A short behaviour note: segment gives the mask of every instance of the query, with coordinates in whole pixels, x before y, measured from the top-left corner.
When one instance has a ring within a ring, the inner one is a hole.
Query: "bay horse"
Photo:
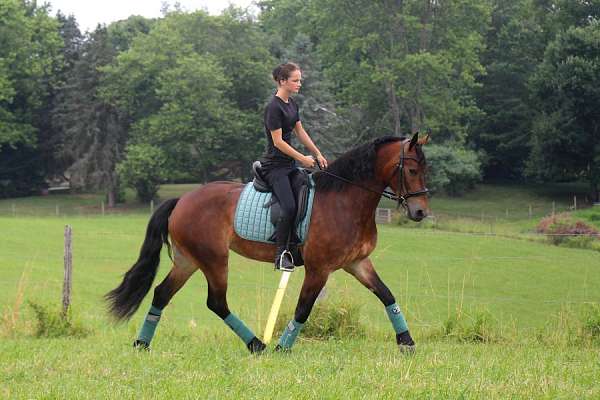
[[[409,138],[388,136],[379,138],[350,150],[331,163],[327,170],[314,172],[315,194],[312,215],[307,237],[301,249],[305,264],[305,275],[294,316],[283,333],[275,350],[290,350],[309,315],[316,299],[332,272],[343,269],[376,295],[383,304],[396,334],[396,342],[402,351],[413,351],[415,344],[410,334],[404,317],[391,292],[379,277],[369,256],[376,246],[377,232],[375,221],[376,208],[382,195],[392,198],[405,208],[410,220],[419,221],[428,215],[428,202],[425,175],[426,161],[421,147],[428,142],[428,136],[419,139],[418,133]],[[134,314],[151,287],[157,271],[163,244],[167,246],[174,264],[166,278],[155,288],[152,303],[134,346],[148,349],[163,309],[197,269],[203,272],[208,284],[207,306],[227,324],[244,342],[250,352],[262,352],[267,346],[228,308],[227,297],[229,249],[249,259],[272,263],[276,245],[243,239],[234,232],[234,214],[244,184],[220,181],[207,184],[176,199],[167,200],[155,211],[150,220],[138,260],[125,275],[119,286],[105,295],[111,314],[118,320],[127,320]],[[388,186],[394,192],[385,192]]]

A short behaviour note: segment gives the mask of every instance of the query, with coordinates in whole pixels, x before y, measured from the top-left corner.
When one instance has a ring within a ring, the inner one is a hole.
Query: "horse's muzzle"
[[[418,204],[413,204],[415,205],[408,204],[408,217],[412,220],[418,222],[425,218],[427,216],[427,212],[423,207]]]

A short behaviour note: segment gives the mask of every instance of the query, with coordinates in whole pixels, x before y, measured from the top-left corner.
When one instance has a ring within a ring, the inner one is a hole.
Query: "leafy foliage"
[[[85,328],[82,324],[75,320],[70,311],[68,311],[64,316],[61,312],[53,310],[49,306],[30,301],[29,304],[34,311],[37,321],[35,336],[46,338],[52,338],[68,336],[81,338],[87,336],[91,333],[89,329]]]
[[[450,195],[457,196],[474,187],[475,183],[479,182],[481,178],[480,165],[481,163],[478,155],[473,151],[464,149],[458,146],[445,145],[427,145],[427,162],[429,170],[427,181],[429,188],[434,191],[443,191]]]
[[[532,0],[494,0],[490,28],[486,36],[486,49],[481,57],[487,73],[479,78],[481,85],[476,91],[477,103],[484,113],[476,122],[470,136],[480,150],[485,151],[486,156],[483,160],[484,173],[487,178],[500,178],[522,179],[527,158],[531,149],[529,132],[532,128],[532,116],[534,112],[534,104],[532,104],[528,82],[543,57],[546,42],[544,24]]]
[[[265,144],[262,111],[274,86],[269,73],[277,62],[295,61],[303,68],[305,82],[298,97],[303,124],[329,160],[360,144],[390,133],[399,136],[418,131],[432,131],[440,145],[453,150],[454,156],[433,147],[433,159],[438,158],[430,181],[440,190],[464,191],[483,174],[485,179],[587,180],[591,199],[600,200],[599,61],[600,0],[384,0],[376,2],[364,0],[261,0],[259,16],[231,6],[219,16],[164,6],[162,18],[152,19],[134,16],[82,35],[73,16],[50,15],[50,6],[27,0],[4,0],[0,5],[0,197],[31,194],[52,180],[69,180],[75,190],[104,190],[112,207],[122,192],[116,166],[124,159],[128,146],[148,146],[162,151],[165,169],[159,181],[207,181],[215,179],[249,178],[250,162],[259,156]]]
[[[132,144],[127,147],[126,155],[125,159],[118,164],[117,171],[123,183],[135,189],[139,200],[143,202],[147,202],[155,198],[161,182],[166,174],[165,171],[166,158],[163,152],[159,148],[146,144]]]
[[[47,118],[46,108],[53,88],[56,83],[56,73],[62,62],[60,51],[61,45],[57,21],[48,15],[48,5],[39,6],[34,2],[15,0],[7,0],[0,3],[0,197],[29,194],[33,190],[42,186],[44,172],[43,155],[35,149],[40,142],[38,138],[39,132]]]
[[[310,319],[307,322],[302,331],[301,337],[304,338],[324,340],[335,339],[344,339],[357,338],[366,336],[366,327],[360,321],[360,313],[361,305],[347,298],[332,300],[327,299],[317,303],[311,313]],[[280,332],[284,330],[286,325],[293,316],[293,311],[288,309],[288,312],[283,313],[277,321],[275,332]]]
[[[453,338],[460,342],[474,342],[489,343],[498,342],[503,339],[499,332],[493,317],[489,311],[477,311],[472,314],[464,313],[457,313],[450,316],[443,323],[440,332],[433,335],[445,338]]]
[[[260,111],[268,89],[268,65],[270,58],[266,48],[261,45],[262,36],[252,19],[246,14],[230,9],[229,13],[214,18],[202,12],[187,14],[177,11],[169,13],[146,35],[140,36],[127,51],[121,53],[115,63],[103,69],[107,76],[102,92],[102,97],[125,112],[132,122],[132,144],[145,143],[162,148],[167,157],[167,166],[171,178],[208,180],[208,172],[223,162],[234,161],[249,165],[250,160],[259,154],[262,135]]]
[[[541,179],[561,179],[585,178],[590,184],[590,191],[597,202],[600,198],[600,21],[594,20],[584,27],[572,27],[563,33],[559,33],[554,41],[550,43],[546,51],[543,62],[539,67],[532,81],[532,86],[538,102],[540,110],[533,132],[533,151],[528,165],[530,174]]]

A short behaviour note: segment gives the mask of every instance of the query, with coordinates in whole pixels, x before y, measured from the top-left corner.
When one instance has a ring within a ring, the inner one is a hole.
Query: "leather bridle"
[[[412,192],[409,191],[405,183],[404,168],[404,161],[408,159],[416,161],[419,165],[425,161],[425,157],[423,156],[418,159],[414,157],[404,155],[404,143],[401,146],[401,152],[399,162],[395,165],[398,173],[398,195],[394,194],[396,198],[392,200],[398,201],[398,208],[401,205],[406,208],[407,204],[407,200],[412,197],[423,196],[427,195],[430,191],[425,187],[420,190]],[[402,192],[406,189],[404,194]]]
[[[380,195],[396,202],[397,200],[398,208],[401,206],[407,209],[407,200],[412,197],[428,195],[429,191],[425,186],[422,190],[412,192],[408,191],[407,186],[405,183],[404,170],[404,161],[408,159],[416,161],[419,165],[426,160],[423,156],[418,159],[414,157],[404,155],[404,142],[401,145],[401,151],[398,162],[395,166],[394,174],[398,173],[398,194],[385,190],[381,192],[372,189],[322,169],[317,161],[316,163],[320,171],[321,172],[352,185],[359,187],[363,189]],[[402,192],[406,189],[405,193]]]

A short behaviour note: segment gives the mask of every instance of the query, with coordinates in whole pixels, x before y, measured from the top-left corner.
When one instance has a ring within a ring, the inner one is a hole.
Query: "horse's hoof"
[[[143,341],[139,340],[135,340],[133,344],[134,349],[143,350],[149,351],[150,349],[149,344]]]
[[[401,353],[407,355],[411,355],[415,354],[416,350],[416,345],[410,345],[412,346],[406,345],[399,345],[399,349]]]
[[[266,346],[261,340],[256,337],[254,337],[247,345],[248,350],[253,354],[259,354],[263,352],[266,348]]]
[[[410,334],[409,331],[405,331],[396,335],[396,341],[399,346],[413,346],[416,344],[415,343]]]
[[[285,348],[278,344],[274,349],[275,352],[284,353],[291,353],[291,348]]]

